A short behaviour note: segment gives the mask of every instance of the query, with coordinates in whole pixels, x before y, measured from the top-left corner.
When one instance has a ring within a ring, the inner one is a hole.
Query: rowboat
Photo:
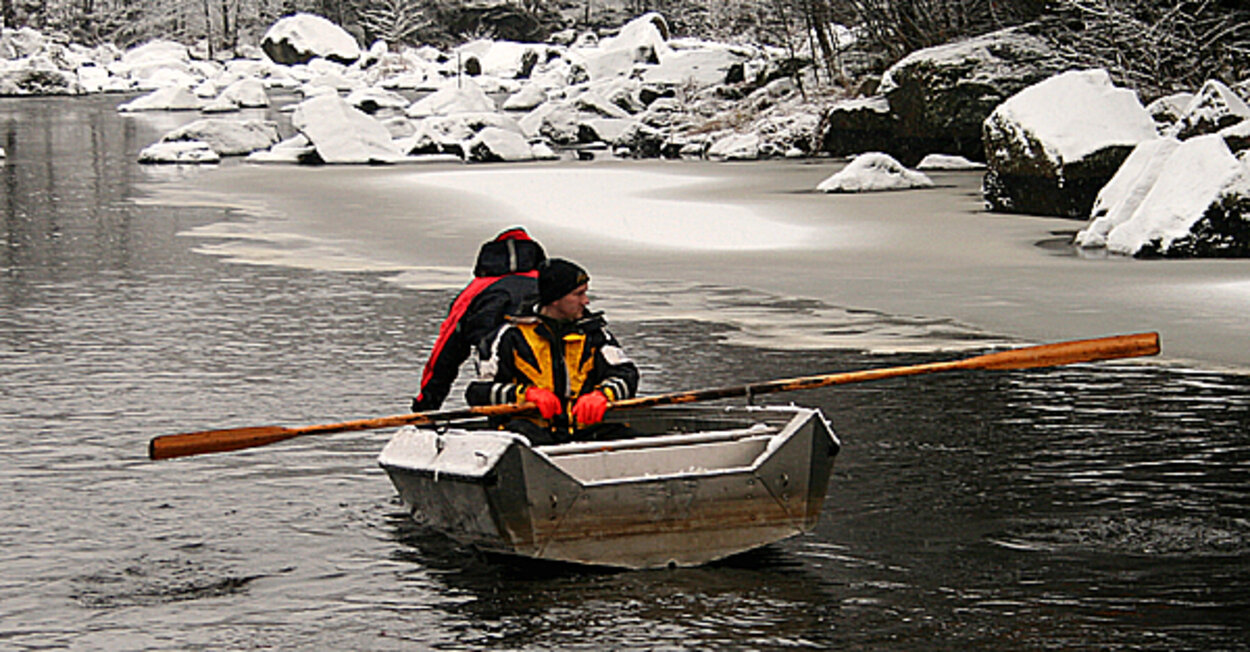
[[[436,429],[409,425],[398,430],[379,455],[378,463],[388,473],[405,506],[417,521],[484,552],[577,564],[634,569],[701,565],[810,531],[816,525],[840,443],[823,415],[816,409],[794,406],[683,407],[652,408],[609,413],[609,420],[627,421],[637,438],[533,447],[521,434],[487,428],[484,423]]]

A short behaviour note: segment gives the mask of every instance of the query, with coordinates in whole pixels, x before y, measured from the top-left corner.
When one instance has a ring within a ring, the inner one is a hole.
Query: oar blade
[[[224,452],[267,445],[297,436],[301,433],[297,430],[280,426],[257,426],[251,427],[205,431],[159,436],[151,440],[149,446],[149,459],[158,460],[217,452]]]
[[[967,368],[994,370],[1027,369],[1115,359],[1156,355],[1160,353],[1160,341],[1158,333],[1151,332],[1066,342],[1029,347],[985,355],[967,360]]]

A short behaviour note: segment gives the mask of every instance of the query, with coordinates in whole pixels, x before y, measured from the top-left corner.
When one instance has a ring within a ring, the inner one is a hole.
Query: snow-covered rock
[[[275,122],[260,120],[237,120],[217,118],[206,118],[189,123],[164,135],[160,142],[194,141],[206,143],[215,152],[221,156],[242,155],[269,148],[280,141],[278,126]]]
[[[579,141],[584,142],[600,141],[612,144],[616,144],[635,121],[630,119],[616,118],[591,118],[582,121],[579,125]]]
[[[534,156],[530,146],[524,137],[514,131],[502,129],[495,127],[486,127],[480,131],[465,144],[466,160],[477,162],[509,162],[533,160]]]
[[[1216,80],[1207,80],[1185,107],[1175,125],[1176,136],[1183,140],[1198,135],[1214,133],[1224,128],[1250,118],[1250,107],[1226,85]]]
[[[220,156],[206,143],[198,141],[178,141],[176,142],[159,142],[142,149],[139,154],[138,162],[148,164],[156,163],[165,164],[210,164],[220,162]]]
[[[292,125],[307,137],[324,163],[392,163],[401,158],[401,153],[391,138],[387,129],[375,119],[353,107],[337,95],[322,95],[301,102],[292,113]]]
[[[418,118],[436,115],[447,115],[457,113],[492,111],[496,109],[494,101],[489,98],[475,82],[467,78],[450,80],[438,90],[412,103],[405,112],[409,117]]]
[[[647,67],[644,71],[642,79],[647,83],[678,85],[690,84],[697,88],[702,88],[725,83],[730,71],[735,65],[745,63],[750,57],[750,53],[732,47],[718,46],[701,49],[671,52],[661,59],[658,65]]]
[[[1194,93],[1182,92],[1158,98],[1146,106],[1147,111],[1155,121],[1160,135],[1176,132],[1175,124],[1183,117],[1186,108],[1190,105],[1194,97]]]
[[[320,16],[306,13],[298,13],[276,21],[264,35],[261,46],[267,56],[275,62],[288,65],[306,63],[316,57],[348,64],[352,63],[361,57],[361,50],[354,37],[337,25]]]
[[[258,150],[246,156],[244,160],[249,163],[282,164],[298,164],[316,158],[316,149],[307,138],[301,133],[278,143],[267,150]]]
[[[1007,99],[985,120],[984,137],[988,171],[982,190],[992,210],[1083,218],[1088,216],[1097,192],[1106,184],[1137,143],[1157,137],[1155,124],[1132,90],[1115,87],[1104,69],[1065,72],[1028,88]]]
[[[725,161],[732,160],[755,160],[760,158],[761,139],[758,133],[731,133],[715,141],[707,151],[706,155],[708,159]]]
[[[546,89],[537,83],[529,83],[524,85],[517,91],[505,99],[501,108],[508,111],[530,111],[547,100]]]
[[[943,170],[953,171],[964,170],[976,170],[986,168],[985,164],[971,161],[961,156],[944,154],[929,154],[922,159],[916,167],[919,171],[930,170],[936,171]]]
[[[1111,252],[1128,255],[1250,255],[1250,166],[1234,157],[1219,135],[1203,135],[1181,142],[1170,139],[1161,139],[1139,146],[1137,160],[1126,162],[1125,180],[1105,189],[1107,212],[1095,216],[1087,228],[1079,233],[1076,242],[1083,247],[1105,246]]]
[[[382,109],[402,110],[408,107],[410,103],[408,99],[398,93],[379,87],[367,87],[350,92],[345,99],[351,105],[371,115]]]
[[[232,103],[241,108],[260,108],[270,106],[270,101],[264,84],[260,79],[248,77],[230,83],[220,94],[218,98]]]
[[[169,111],[180,110],[199,110],[202,106],[202,101],[191,92],[187,87],[177,86],[170,86],[155,90],[147,94],[133,99],[118,106],[117,111],[122,112],[150,111],[163,110]]]
[[[927,188],[934,185],[931,179],[923,173],[908,169],[891,156],[878,152],[871,152],[857,156],[841,170],[817,184],[817,190],[827,193],[843,193]]]

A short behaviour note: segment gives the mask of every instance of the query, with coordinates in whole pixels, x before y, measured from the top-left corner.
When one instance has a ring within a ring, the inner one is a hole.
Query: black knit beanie
[[[589,276],[585,269],[574,263],[565,259],[557,258],[551,258],[540,264],[538,281],[539,289],[539,306],[546,305],[565,296],[583,284],[588,283]]]

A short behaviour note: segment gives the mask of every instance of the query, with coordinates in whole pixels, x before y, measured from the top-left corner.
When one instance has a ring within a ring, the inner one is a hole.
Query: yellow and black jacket
[[[535,416],[532,420],[540,426],[566,432],[570,430],[569,412],[578,397],[597,389],[611,401],[633,398],[637,389],[639,371],[607,329],[601,313],[595,313],[574,322],[558,322],[532,313],[510,318],[494,335],[483,340],[478,363],[479,379],[470,383],[466,391],[466,401],[471,405],[515,404],[523,401],[526,390],[534,386],[549,389],[562,399],[563,410],[549,421]]]

